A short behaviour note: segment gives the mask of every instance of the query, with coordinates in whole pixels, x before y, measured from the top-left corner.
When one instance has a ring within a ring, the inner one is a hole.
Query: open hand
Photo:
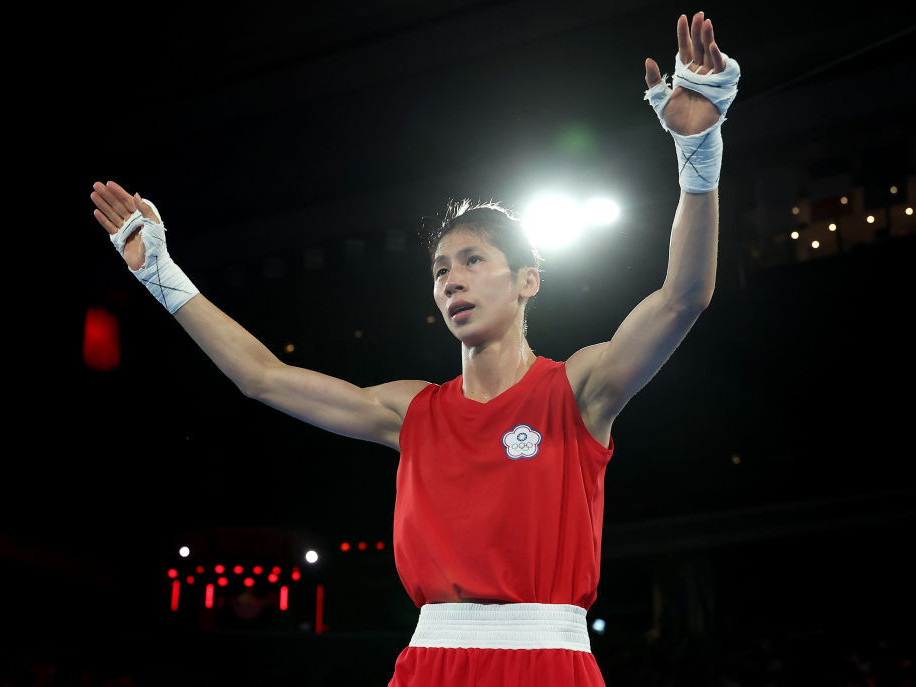
[[[107,232],[112,235],[117,233],[124,222],[135,210],[139,210],[143,216],[160,223],[160,219],[147,203],[143,202],[138,194],[131,195],[113,180],[106,183],[97,182],[93,184],[93,191],[90,196],[97,208],[93,212],[96,219]],[[136,271],[142,267],[145,259],[145,248],[138,229],[129,237],[124,246],[124,258],[131,270]]]
[[[679,58],[684,65],[692,61],[688,69],[699,74],[718,73],[725,69],[726,63],[715,42],[712,23],[710,19],[704,19],[704,12],[697,12],[689,26],[687,16],[682,14],[678,19],[677,32]],[[667,127],[679,134],[688,135],[699,133],[707,129],[718,121],[720,113],[713,103],[697,92],[677,86],[662,112]],[[645,64],[647,85],[651,88],[662,80],[658,64],[651,58],[647,58]]]

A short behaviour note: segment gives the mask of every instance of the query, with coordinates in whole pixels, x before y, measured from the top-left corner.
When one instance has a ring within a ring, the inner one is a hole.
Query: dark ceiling
[[[549,255],[544,291],[532,313],[530,339],[535,351],[557,360],[611,335],[626,313],[662,281],[678,191],[673,146],[644,100],[643,60],[650,55],[671,72],[679,7],[669,2],[452,2],[306,3],[293,10],[264,3],[211,12],[190,4],[181,11],[64,9],[40,46],[27,51],[25,122],[9,136],[41,144],[15,156],[32,213],[52,222],[53,245],[30,300],[34,363],[22,388],[22,423],[31,438],[13,467],[19,508],[41,503],[37,513],[7,519],[8,526],[55,547],[105,558],[105,535],[119,538],[126,552],[141,540],[165,546],[176,531],[218,525],[283,526],[325,537],[390,536],[397,455],[389,450],[328,435],[242,398],[128,274],[91,214],[91,183],[111,179],[154,200],[168,225],[170,253],[204,292],[278,353],[295,343],[285,360],[367,385],[407,377],[442,382],[460,373],[459,348],[440,324],[425,323],[434,312],[418,233],[420,216],[437,213],[449,198],[499,199],[516,208],[543,186],[613,194],[625,209],[619,227],[567,252]],[[608,519],[623,521],[913,486],[895,454],[905,418],[894,382],[912,375],[912,344],[900,338],[901,319],[912,316],[912,241],[824,261],[754,271],[746,255],[761,231],[748,218],[769,200],[758,182],[762,170],[793,170],[803,182],[815,168],[848,171],[857,184],[869,184],[869,151],[891,151],[892,166],[913,175],[913,10],[910,3],[882,3],[846,14],[817,3],[710,3],[704,6],[722,49],[742,65],[741,87],[726,127],[718,297],[662,373],[630,405],[615,425],[617,452],[608,473]],[[116,373],[91,373],[81,363],[82,317],[90,304],[115,311],[122,325],[123,363]],[[24,259],[38,265],[34,242]],[[739,477],[731,456],[744,455]]]

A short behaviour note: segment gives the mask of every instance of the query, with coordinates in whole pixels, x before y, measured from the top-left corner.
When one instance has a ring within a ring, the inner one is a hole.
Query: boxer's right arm
[[[400,429],[410,401],[428,383],[416,380],[402,380],[366,388],[314,371],[285,364],[252,335],[199,293],[192,298],[174,314],[175,318],[213,362],[228,376],[245,395],[311,424],[341,435],[379,443],[398,450]]]
[[[399,432],[410,401],[428,383],[414,380],[399,381],[363,388],[321,373],[284,364],[257,339],[203,296],[171,259],[166,248],[165,228],[154,206],[136,194],[132,196],[117,183],[110,181],[106,184],[95,182],[91,197],[96,206],[94,214],[133,273],[168,310],[201,348],[244,394],[309,423],[342,435],[374,442],[399,450]]]

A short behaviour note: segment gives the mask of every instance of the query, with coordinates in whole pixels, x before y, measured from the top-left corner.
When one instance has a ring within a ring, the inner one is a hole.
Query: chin
[[[478,330],[468,327],[469,328],[453,329],[452,330],[453,335],[464,345],[470,347],[478,345],[482,343],[486,340],[485,336]]]

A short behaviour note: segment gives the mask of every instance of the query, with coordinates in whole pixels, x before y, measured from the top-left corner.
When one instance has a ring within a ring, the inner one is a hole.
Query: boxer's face
[[[443,237],[439,243],[432,263],[433,293],[435,302],[449,330],[466,345],[478,345],[487,341],[502,338],[509,329],[522,326],[525,303],[537,290],[537,283],[532,287],[529,269],[524,268],[515,273],[511,271],[504,253],[480,235],[460,226]]]

